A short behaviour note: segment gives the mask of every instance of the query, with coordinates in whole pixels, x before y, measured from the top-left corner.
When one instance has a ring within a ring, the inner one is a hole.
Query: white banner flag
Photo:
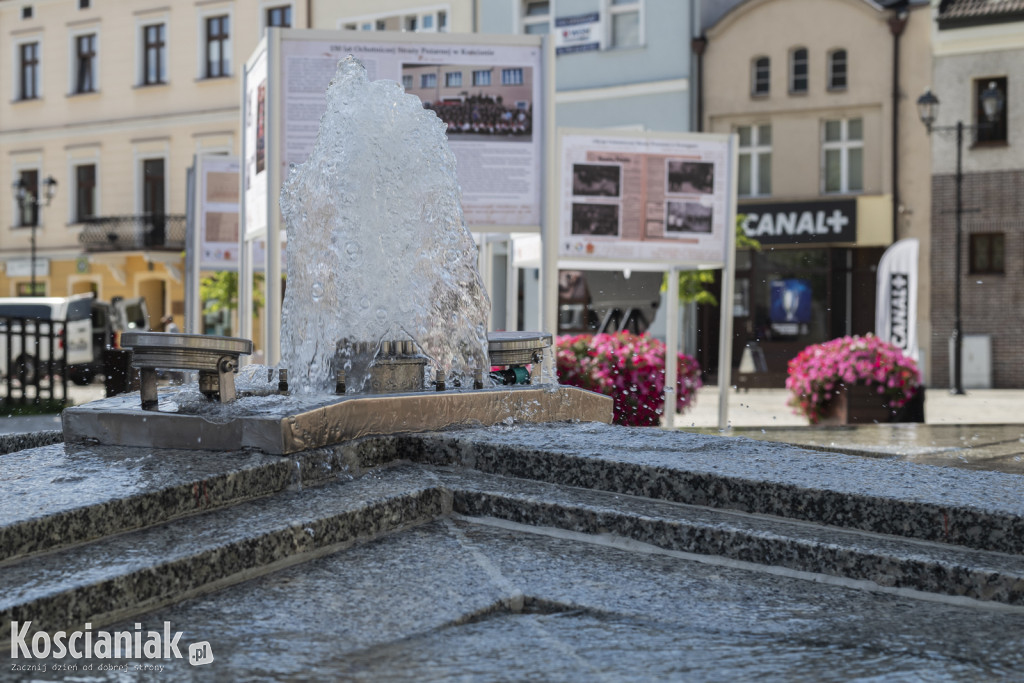
[[[877,274],[876,318],[875,331],[876,336],[899,347],[905,355],[917,360],[919,356],[916,333],[919,241],[915,238],[907,238],[892,244],[884,253],[879,263]]]

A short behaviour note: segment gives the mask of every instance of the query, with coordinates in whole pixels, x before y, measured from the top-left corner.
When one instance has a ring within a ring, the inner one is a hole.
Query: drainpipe
[[[892,111],[892,190],[893,200],[892,204],[893,238],[894,242],[900,238],[899,222],[900,212],[899,139],[900,69],[900,40],[907,24],[907,12],[905,7],[889,17],[888,23],[893,40],[892,82],[893,86],[891,107]]]
[[[307,0],[306,5],[306,28],[311,30],[312,26],[312,8],[313,0]]]
[[[702,34],[701,36],[693,38],[691,42],[691,50],[695,56],[696,64],[696,110],[695,114],[696,122],[690,126],[693,130],[699,132],[703,130],[703,97],[704,93],[703,82],[703,56],[708,42],[706,36]]]

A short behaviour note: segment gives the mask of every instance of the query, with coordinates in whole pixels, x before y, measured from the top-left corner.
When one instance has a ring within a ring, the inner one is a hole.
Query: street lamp
[[[929,134],[934,131],[943,132],[955,131],[957,148],[955,181],[956,193],[955,226],[955,284],[953,346],[953,385],[951,393],[963,396],[962,368],[961,273],[962,235],[962,215],[963,211],[962,198],[962,159],[963,133],[966,128],[976,130],[987,128],[997,121],[1003,108],[1004,99],[995,82],[990,82],[988,87],[980,96],[983,111],[987,120],[973,125],[965,125],[961,119],[953,126],[934,126],[940,100],[928,89],[917,101],[919,115]]]
[[[20,212],[20,222],[23,226],[25,222],[26,209],[30,207],[35,209],[30,221],[31,235],[30,241],[31,247],[31,263],[30,267],[32,296],[36,294],[36,231],[39,220],[39,207],[49,206],[56,193],[57,181],[51,176],[47,176],[43,181],[44,190],[43,195],[45,202],[34,195],[23,176],[12,183],[12,190]]]

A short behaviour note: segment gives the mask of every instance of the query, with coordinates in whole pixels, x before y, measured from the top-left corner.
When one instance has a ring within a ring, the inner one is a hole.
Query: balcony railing
[[[83,219],[83,229],[79,239],[87,252],[149,250],[179,251],[185,249],[186,219],[185,215],[163,215],[142,214],[138,215],[106,216]]]

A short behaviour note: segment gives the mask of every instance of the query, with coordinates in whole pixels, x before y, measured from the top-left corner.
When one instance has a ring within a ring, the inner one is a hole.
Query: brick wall
[[[1024,388],[1024,170],[964,174],[962,190],[963,215],[962,220],[961,266],[962,272],[961,309],[963,335],[986,334],[991,336],[993,387],[998,388]],[[937,175],[932,177],[932,228],[930,266],[932,291],[931,308],[932,337],[929,341],[933,386],[948,387],[952,385],[948,342],[954,326],[955,211],[956,193],[955,175]],[[1005,275],[973,274],[969,271],[969,234],[983,232],[1005,232]]]

